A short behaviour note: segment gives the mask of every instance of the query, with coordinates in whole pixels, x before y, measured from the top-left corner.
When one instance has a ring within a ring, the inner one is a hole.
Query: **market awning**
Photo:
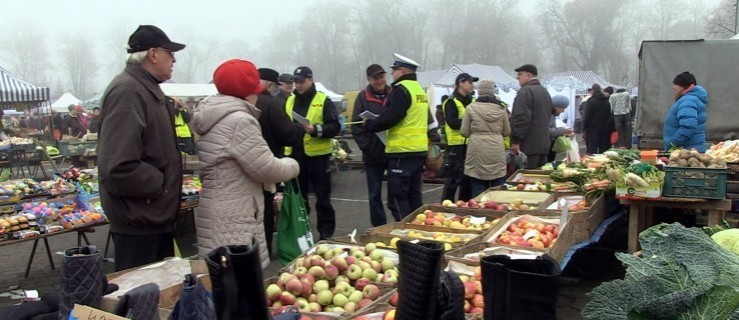
[[[23,80],[19,77],[0,67],[0,104],[11,104],[18,103],[39,102],[49,100],[50,93],[50,89],[46,87],[37,87]]]

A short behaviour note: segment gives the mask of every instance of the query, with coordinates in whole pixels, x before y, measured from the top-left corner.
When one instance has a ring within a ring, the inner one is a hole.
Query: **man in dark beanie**
[[[171,41],[161,29],[151,25],[141,25],[129,38],[125,69],[111,81],[103,96],[103,105],[99,123],[98,162],[100,193],[103,208],[110,223],[110,230],[115,246],[115,270],[119,271],[155,262],[174,255],[173,235],[174,221],[180,206],[180,192],[182,185],[182,164],[174,129],[174,108],[167,108],[165,96],[159,84],[171,78],[176,52],[185,48],[185,45]]]
[[[267,68],[259,68],[258,71],[261,85],[264,89],[257,95],[258,98],[255,105],[261,112],[258,120],[260,124],[262,135],[272,153],[278,158],[284,157],[284,147],[291,147],[301,142],[304,132],[302,126],[297,123],[292,122],[284,110],[284,104],[274,97],[272,93],[279,90],[279,75],[277,71]],[[264,190],[264,223],[266,243],[269,254],[272,255],[272,242],[274,227],[274,193],[269,190]]]
[[[698,86],[695,77],[687,71],[677,75],[673,81],[673,91],[675,95],[676,102],[670,107],[665,120],[663,131],[663,137],[664,149],[668,150],[672,148],[682,148],[689,149],[694,148],[699,152],[705,152],[706,148],[706,137],[705,132],[707,116],[706,110],[707,96],[707,91],[702,86]]]

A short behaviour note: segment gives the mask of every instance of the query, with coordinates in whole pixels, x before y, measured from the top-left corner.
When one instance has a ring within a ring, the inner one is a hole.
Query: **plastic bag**
[[[507,150],[506,155],[506,175],[504,180],[506,180],[518,170],[527,168],[527,157],[525,153],[519,151],[519,154],[514,154]]]
[[[571,149],[570,148],[570,140],[565,136],[560,136],[556,138],[552,147],[552,151],[556,153],[562,153],[566,152]]]
[[[437,172],[443,163],[443,155],[439,146],[435,144],[430,144],[425,164],[426,169],[432,172]]]
[[[570,139],[569,138],[570,147],[568,151],[567,152],[567,158],[568,162],[580,162],[579,147],[578,141],[574,137]]]
[[[314,244],[312,233],[305,206],[305,202],[299,190],[298,181],[295,179],[286,184],[280,209],[276,240],[277,248],[277,255],[279,260],[284,266],[312,247]]]

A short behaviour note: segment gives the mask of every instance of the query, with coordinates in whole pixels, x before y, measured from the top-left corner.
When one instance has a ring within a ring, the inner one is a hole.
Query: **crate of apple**
[[[273,283],[269,284],[265,290],[268,300],[268,305],[273,308],[292,305],[296,306],[302,312],[328,312],[340,314],[353,313],[370,305],[393,286],[398,281],[398,270],[396,264],[391,259],[385,258],[384,253],[372,243],[365,246],[352,248],[348,252],[340,247],[332,248],[320,246],[316,248],[316,254],[309,255],[296,259],[291,272],[282,272]],[[340,253],[336,252],[330,259],[326,259],[321,255],[338,248],[342,249]]]
[[[534,210],[535,206],[527,204],[521,199],[515,199],[509,203],[492,201],[492,200],[481,202],[472,199],[466,202],[459,200],[455,203],[450,200],[444,200],[440,205],[444,207],[457,208],[465,208],[478,209],[491,210],[505,212],[512,210]]]
[[[528,221],[525,218],[521,218],[509,224],[505,230],[501,232],[499,236],[493,241],[496,243],[526,247],[539,248],[550,248],[556,243],[559,232],[559,226],[555,224],[536,223]]]
[[[474,275],[472,276],[463,274],[459,274],[459,277],[464,286],[464,300],[465,298],[464,307],[465,313],[472,314],[482,314],[484,307],[484,301],[481,281],[482,279],[480,266],[476,266],[474,269]],[[399,292],[395,292],[390,295],[388,304],[394,307],[397,307],[399,296]]]
[[[485,230],[491,228],[499,221],[499,218],[489,221],[484,217],[479,217],[461,216],[449,213],[437,212],[428,209],[423,212],[416,215],[414,219],[408,223],[415,225],[446,227],[455,229],[470,230]]]

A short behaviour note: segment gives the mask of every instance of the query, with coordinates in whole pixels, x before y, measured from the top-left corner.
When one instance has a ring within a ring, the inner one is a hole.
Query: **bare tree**
[[[49,80],[47,72],[50,66],[48,59],[48,53],[44,33],[34,26],[23,26],[8,34],[2,42],[0,49],[0,54],[10,65],[10,71],[15,73],[23,79],[37,85],[48,85]]]
[[[98,66],[94,56],[95,49],[93,44],[88,38],[83,35],[71,35],[66,37],[66,40],[61,49],[60,55],[62,67],[67,73],[73,93],[79,98],[84,100],[91,97],[91,87],[95,82],[95,78]]]
[[[736,6],[739,5],[736,0],[722,0],[718,6],[710,12],[705,28],[707,38],[720,39],[730,38],[739,32],[736,28]]]

